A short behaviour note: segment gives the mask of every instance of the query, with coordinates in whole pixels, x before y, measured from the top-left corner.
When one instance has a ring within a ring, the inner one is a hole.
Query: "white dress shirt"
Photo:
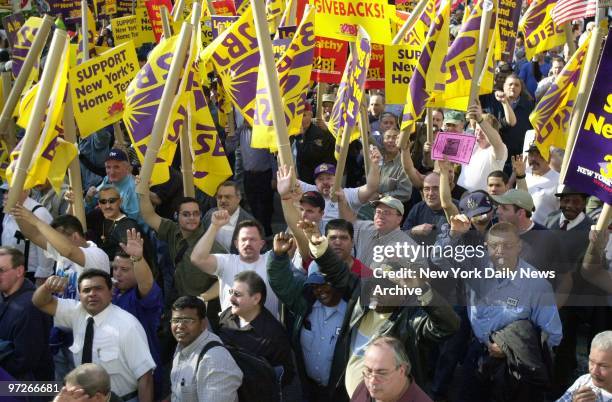
[[[111,382],[111,390],[121,397],[133,392],[137,391],[138,380],[141,376],[154,369],[156,366],[149,350],[147,338],[143,327],[134,316],[117,306],[110,304],[103,311],[94,316],[94,334],[92,352],[92,362],[100,365],[108,372]],[[80,303],[69,299],[57,299],[58,304],[54,320],[55,327],[66,328],[73,330],[74,344],[69,348],[73,354],[74,362],[77,367],[81,364],[83,346],[87,322],[89,315]]]

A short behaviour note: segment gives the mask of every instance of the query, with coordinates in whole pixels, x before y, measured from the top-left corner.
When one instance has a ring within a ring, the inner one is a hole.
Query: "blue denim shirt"
[[[317,300],[312,307],[312,311],[304,322],[310,322],[310,330],[303,326],[300,336],[300,341],[302,348],[306,372],[308,377],[320,384],[326,386],[328,383],[334,351],[346,312],[347,308],[347,303],[342,299],[337,306],[331,307],[327,307],[323,305]]]
[[[540,278],[530,278],[517,275],[515,279],[505,278],[501,279],[493,278],[475,278],[465,279],[467,295],[468,314],[475,336],[483,343],[488,344],[490,335],[517,320],[526,319],[548,334],[548,346],[555,346],[559,344],[562,338],[562,327],[556,304],[552,287],[546,279]],[[460,268],[464,270],[475,270],[484,272],[485,268],[494,267],[487,253],[483,258],[467,258],[463,261],[459,262],[454,259],[437,256],[431,260],[442,269]],[[460,244],[460,238],[450,238],[450,225],[444,224],[436,242],[436,246],[454,246]],[[516,271],[530,272],[538,270],[519,258]]]

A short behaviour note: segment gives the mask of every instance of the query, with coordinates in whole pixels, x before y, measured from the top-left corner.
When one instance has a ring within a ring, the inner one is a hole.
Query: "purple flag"
[[[612,55],[612,43],[608,36],[590,96],[577,137],[565,178],[565,184],[575,189],[597,197],[605,203],[612,204],[612,145],[609,136],[609,126],[612,113],[612,99],[609,95],[612,91],[612,85],[609,77],[612,75],[612,66],[609,62]]]

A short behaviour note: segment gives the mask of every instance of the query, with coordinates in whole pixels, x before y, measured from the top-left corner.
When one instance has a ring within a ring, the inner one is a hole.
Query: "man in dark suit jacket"
[[[560,396],[571,383],[573,370],[577,367],[576,354],[577,328],[583,323],[590,323],[591,333],[589,338],[601,330],[597,326],[597,319],[598,309],[592,301],[592,297],[600,295],[600,291],[582,279],[579,271],[582,259],[589,243],[589,232],[594,222],[584,213],[588,196],[565,185],[561,192],[554,195],[559,198],[560,208],[549,215],[545,222],[547,227],[555,231],[559,238],[561,249],[567,254],[567,263],[573,274],[573,285],[565,306],[559,310],[562,323],[563,339],[556,351],[556,356],[554,366],[554,382],[553,387],[554,397]]]
[[[210,227],[212,214],[219,209],[223,209],[227,210],[230,216],[230,222],[221,228],[216,237],[216,246],[220,246],[228,253],[239,254],[232,240],[237,236],[236,228],[239,223],[245,220],[255,220],[255,218],[240,206],[242,196],[238,184],[232,181],[225,181],[218,187],[216,195],[217,207],[208,210],[202,220],[203,227],[206,228]]]

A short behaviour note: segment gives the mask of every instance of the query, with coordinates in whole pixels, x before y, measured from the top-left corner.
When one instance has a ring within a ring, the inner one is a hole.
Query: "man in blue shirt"
[[[149,349],[157,367],[154,373],[155,390],[156,398],[161,396],[161,379],[160,348],[157,335],[162,309],[162,294],[161,289],[154,279],[150,268],[143,256],[143,247],[144,241],[137,229],[128,229],[127,234],[127,244],[120,243],[123,252],[118,253],[112,262],[114,285],[112,303],[135,316],[144,328],[149,345]]]
[[[487,235],[487,243],[488,253],[475,251],[473,258],[445,258],[440,255],[433,256],[434,263],[443,269],[450,270],[454,276],[458,276],[460,271],[467,286],[468,314],[476,340],[469,347],[464,365],[465,377],[462,386],[462,394],[458,400],[486,400],[492,386],[487,387],[482,378],[475,374],[482,358],[507,359],[506,353],[490,337],[498,331],[519,320],[529,320],[533,326],[547,335],[547,343],[549,348],[556,346],[560,343],[562,336],[561,324],[552,288],[549,282],[538,274],[548,273],[537,270],[520,258],[521,242],[518,229],[510,223],[504,222],[492,226]],[[466,215],[451,216],[450,229],[445,225],[435,245],[444,249],[450,247],[457,251],[462,244],[462,236],[469,230],[470,222]],[[518,348],[525,346],[518,344]]]
[[[335,381],[330,376],[335,354],[342,354],[342,347],[336,348],[337,341],[342,331],[346,331],[343,324],[347,309],[347,302],[342,298],[343,292],[329,284],[320,272],[316,263],[311,264],[308,277],[293,275],[290,259],[287,254],[294,241],[290,234],[280,233],[274,236],[273,254],[268,257],[267,266],[270,285],[279,298],[283,301],[294,316],[292,335],[292,343],[297,353],[299,370],[307,399],[314,402],[339,401],[348,399],[342,385],[337,390]]]

